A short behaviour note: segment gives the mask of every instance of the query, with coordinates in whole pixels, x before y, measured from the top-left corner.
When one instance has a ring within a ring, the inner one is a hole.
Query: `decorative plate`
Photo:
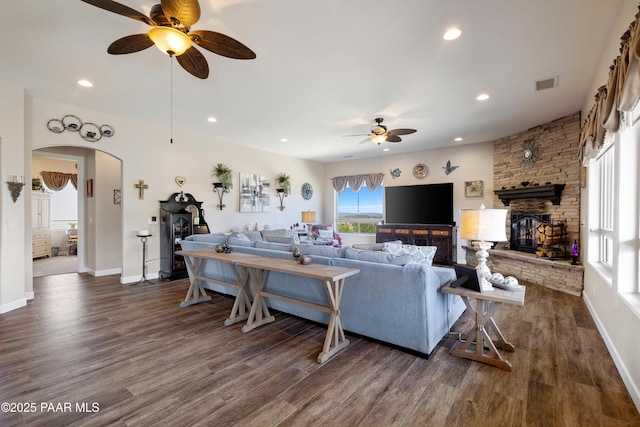
[[[301,188],[301,193],[304,200],[309,200],[312,198],[313,194],[313,189],[310,183],[304,183]]]
[[[428,167],[424,164],[416,164],[413,169],[413,176],[419,179],[422,179],[426,177],[428,173]]]

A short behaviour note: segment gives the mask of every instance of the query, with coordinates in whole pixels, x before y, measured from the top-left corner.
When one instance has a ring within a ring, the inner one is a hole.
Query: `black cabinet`
[[[190,193],[173,193],[166,201],[160,201],[160,213],[159,217],[160,225],[160,265],[159,278],[167,280],[184,278],[188,275],[184,258],[175,252],[181,250],[181,243],[183,239],[192,234],[209,232],[207,224],[204,219],[204,212],[201,208],[202,202],[197,202]]]
[[[456,262],[457,255],[456,236],[457,228],[452,225],[407,224],[385,224],[376,226],[376,242],[379,243],[389,241],[399,240],[406,244],[410,244],[418,246],[435,246],[437,249],[433,262],[439,264],[451,265]]]

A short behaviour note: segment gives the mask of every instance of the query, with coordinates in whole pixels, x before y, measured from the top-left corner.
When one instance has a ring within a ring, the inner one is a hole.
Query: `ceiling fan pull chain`
[[[173,144],[173,76],[174,56],[170,54],[170,64],[171,62],[170,71],[170,106],[170,143]]]

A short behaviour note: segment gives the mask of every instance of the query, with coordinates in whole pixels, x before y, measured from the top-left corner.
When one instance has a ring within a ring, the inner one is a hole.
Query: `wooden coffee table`
[[[441,288],[441,292],[460,296],[467,307],[469,314],[474,318],[475,326],[463,334],[461,342],[456,343],[451,351],[452,355],[488,364],[508,371],[512,371],[512,365],[499,353],[498,348],[511,352],[515,351],[515,346],[506,340],[496,323],[493,317],[497,307],[502,303],[524,306],[525,293],[526,287],[522,287],[516,291],[509,291],[497,288],[492,291],[484,292],[478,292],[459,286],[452,289],[451,282]],[[497,338],[493,340],[490,336],[490,331],[494,332]],[[471,301],[475,300],[475,306]]]
[[[242,329],[243,334],[272,321],[276,320],[270,313],[264,298],[272,298],[313,309],[329,313],[330,317],[322,351],[317,358],[318,363],[323,363],[339,351],[349,345],[349,341],[345,336],[340,317],[340,306],[345,279],[361,272],[356,268],[339,267],[316,264],[303,265],[293,260],[257,257],[250,259],[237,261],[237,265],[243,267],[248,270],[253,291],[254,298],[246,325]],[[324,284],[327,294],[329,305],[325,306],[265,291],[264,286],[270,271],[280,272],[317,279]]]
[[[184,307],[194,304],[211,300],[211,297],[207,295],[202,285],[202,281],[207,281],[236,289],[237,293],[231,313],[228,319],[225,320],[224,325],[228,326],[247,319],[251,304],[248,294],[248,275],[246,270],[241,268],[239,269],[235,266],[238,261],[255,258],[259,258],[258,256],[235,252],[227,253],[219,253],[212,249],[199,249],[195,250],[187,250],[177,251],[176,254],[182,255],[192,271],[193,278],[185,299],[179,306]],[[202,273],[203,262],[207,260],[215,260],[229,265],[235,276],[235,283],[220,280],[204,276]]]

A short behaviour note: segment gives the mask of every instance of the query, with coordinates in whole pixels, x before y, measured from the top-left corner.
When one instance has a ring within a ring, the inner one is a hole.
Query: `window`
[[[598,191],[597,190],[598,207],[596,227],[592,231],[596,234],[598,239],[597,252],[597,261],[601,263],[606,269],[611,269],[613,265],[613,247],[614,249],[613,235],[615,207],[614,192],[615,188],[614,183],[615,160],[614,156],[615,150],[615,145],[611,144],[598,157],[593,165],[595,169],[595,175]]]
[[[375,234],[376,230],[376,225],[382,221],[383,217],[383,202],[384,186],[379,186],[377,190],[372,191],[365,187],[356,193],[349,188],[341,193],[337,193],[337,231],[340,233],[356,233]]]

